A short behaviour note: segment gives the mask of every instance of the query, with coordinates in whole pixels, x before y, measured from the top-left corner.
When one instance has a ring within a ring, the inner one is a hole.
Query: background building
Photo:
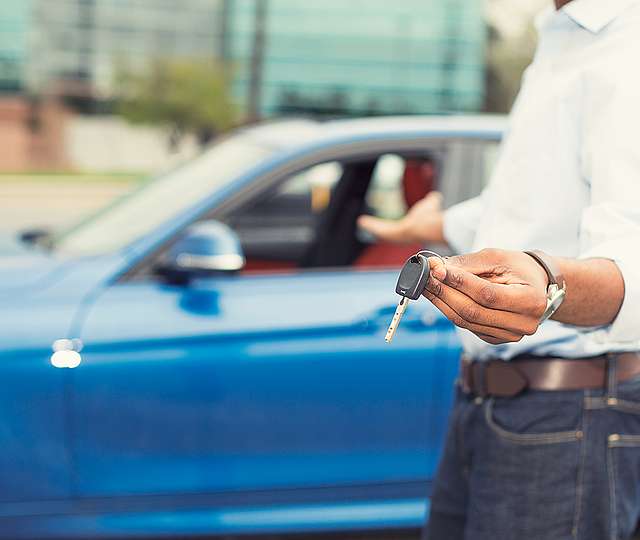
[[[30,57],[26,67],[26,85],[33,94],[51,93],[87,100],[92,105],[114,98],[119,68],[143,72],[155,58],[226,59],[234,73],[233,91],[241,115],[254,118],[304,112],[318,115],[417,113],[481,110],[484,98],[486,29],[482,0],[402,0],[391,4],[383,0],[303,2],[294,0],[168,0],[33,0],[29,45]],[[22,6],[21,10],[23,22],[29,11]],[[8,0],[16,5],[27,5],[19,0]]]
[[[30,20],[31,4],[30,0],[3,0],[0,9],[0,92],[15,92],[22,89],[28,48],[27,33]]]
[[[0,141],[15,150],[0,158],[0,169],[19,170],[100,167],[110,159],[114,170],[133,168],[132,161],[112,157],[124,155],[114,147],[105,155],[103,141],[90,147],[101,149],[99,159],[83,144],[81,152],[69,147],[75,141],[84,141],[90,138],[76,135],[84,129],[97,133],[118,130],[117,141],[139,141],[141,134],[128,135],[135,127],[114,115],[136,122],[122,106],[133,93],[119,74],[129,72],[145,79],[135,112],[144,109],[138,104],[151,104],[143,121],[157,130],[158,153],[175,151],[162,146],[167,130],[175,132],[165,113],[180,109],[181,118],[203,120],[202,106],[229,113],[230,121],[223,124],[219,114],[198,132],[218,133],[234,122],[289,115],[340,116],[482,111],[486,101],[488,31],[483,11],[485,0],[366,0],[309,2],[288,0],[0,0],[0,90],[12,95],[0,101],[0,120],[4,126]],[[185,100],[183,91],[179,108],[167,88],[174,90],[196,89]],[[192,69],[189,79],[179,77],[171,66],[190,64]],[[231,78],[231,100],[226,89]],[[91,113],[92,119],[81,118],[82,113]],[[224,90],[216,93],[216,80]],[[83,155],[82,164],[74,156]]]
[[[134,70],[144,70],[154,59],[173,57],[195,59],[219,57],[222,40],[222,0],[108,0],[35,0],[30,46],[33,53],[28,66],[28,85],[30,90],[36,93],[52,91],[59,94],[93,98],[98,100],[112,98],[118,66]]]
[[[301,2],[297,0],[233,0],[228,3],[228,28],[226,54],[235,70],[234,94],[243,107],[253,112],[253,116],[270,116],[294,112],[336,114],[429,113],[447,111],[478,111],[483,106],[486,30],[482,0],[406,0],[390,3],[385,0],[325,0],[321,2]]]

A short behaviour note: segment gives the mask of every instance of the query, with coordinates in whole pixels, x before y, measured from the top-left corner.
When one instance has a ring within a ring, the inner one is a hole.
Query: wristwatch
[[[566,294],[566,284],[562,274],[551,257],[542,251],[536,250],[526,251],[524,252],[533,258],[545,271],[548,277],[547,296],[547,306],[540,320],[542,322],[549,318],[555,313],[562,303]]]

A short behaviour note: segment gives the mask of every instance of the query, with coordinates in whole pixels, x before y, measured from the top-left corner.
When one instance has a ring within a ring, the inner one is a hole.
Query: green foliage
[[[216,134],[229,128],[234,124],[235,116],[228,89],[228,78],[223,66],[212,61],[177,60],[173,59],[159,59],[154,62],[147,71],[139,74],[127,69],[119,69],[118,79],[119,95],[117,112],[129,121],[135,123],[159,124],[171,127],[175,136],[188,132],[194,133],[204,144]]]

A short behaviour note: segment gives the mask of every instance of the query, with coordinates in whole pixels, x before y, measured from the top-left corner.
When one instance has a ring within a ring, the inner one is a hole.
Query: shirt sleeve
[[[458,253],[468,252],[472,250],[475,234],[481,216],[483,211],[483,196],[482,194],[474,198],[462,202],[447,209],[444,214],[443,229],[443,233],[446,240],[452,250]]]
[[[608,88],[606,93],[598,92],[599,99],[587,106],[583,131],[585,137],[581,155],[585,179],[590,185],[591,200],[589,206],[583,211],[580,228],[580,258],[605,258],[614,261],[622,273],[625,290],[622,306],[615,320],[609,325],[597,331],[593,338],[608,342],[624,344],[640,340],[640,245],[640,145],[637,133],[640,127],[640,80],[633,84],[625,84],[615,88]]]

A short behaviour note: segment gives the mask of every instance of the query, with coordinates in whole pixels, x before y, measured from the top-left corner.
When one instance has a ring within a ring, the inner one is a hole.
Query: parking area
[[[114,178],[89,177],[80,179],[73,177],[39,177],[5,176],[0,178],[0,234],[31,228],[56,228],[65,226],[88,215],[107,204],[115,198],[129,191],[136,184],[130,177]]]

